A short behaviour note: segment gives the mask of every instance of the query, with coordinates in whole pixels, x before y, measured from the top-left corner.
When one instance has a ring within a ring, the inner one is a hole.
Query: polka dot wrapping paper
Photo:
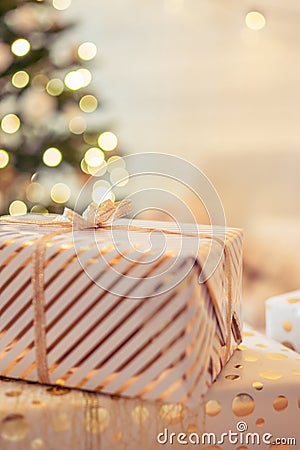
[[[266,301],[266,334],[270,337],[282,343],[290,348],[295,350],[300,353],[300,290],[273,297]]]
[[[299,424],[300,416],[300,359],[299,354],[246,327],[242,343],[203,398],[198,398],[197,405],[191,407],[177,403],[144,401],[140,399],[128,399],[53,386],[45,386],[7,379],[0,380],[0,450],[37,449],[58,450],[58,448],[66,450],[118,450],[199,448],[210,450],[254,450],[283,448],[290,450],[299,448],[300,436]],[[275,439],[295,439],[296,444],[274,444]],[[231,440],[239,439],[239,443],[230,443],[228,437],[223,438],[224,442],[220,443],[222,434],[232,432]],[[178,439],[187,440],[187,445],[179,443]],[[257,438],[264,439],[270,443],[257,442]],[[246,444],[248,434],[251,443]],[[212,441],[208,444],[208,433]],[[199,444],[195,444],[198,435]],[[205,435],[205,443],[201,442]]]
[[[117,221],[121,229],[109,228],[68,231],[55,225],[50,227],[26,223],[27,216],[22,216],[25,223],[0,223],[1,323],[0,374],[6,377],[59,385],[148,400],[191,402],[205,393],[240,342],[241,327],[242,232],[237,229],[213,229],[203,226],[195,226],[183,225],[179,234],[176,225],[166,222],[132,221],[131,226],[135,230],[126,231],[128,220]],[[211,265],[205,265],[212,273],[209,279],[199,282],[200,273],[207,259]],[[145,232],[150,226],[151,234]]]

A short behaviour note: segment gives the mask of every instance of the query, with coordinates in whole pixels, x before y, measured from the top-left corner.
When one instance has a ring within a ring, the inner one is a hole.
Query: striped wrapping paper
[[[191,402],[203,395],[227,361],[240,341],[241,307],[242,235],[239,229],[214,230],[214,235],[225,241],[225,250],[218,265],[205,283],[199,283],[199,274],[208,255],[220,252],[214,240],[209,238],[212,228],[198,226],[198,232],[203,235],[197,250],[198,238],[184,235],[164,234],[164,244],[161,248],[161,233],[151,233],[149,245],[149,234],[139,230],[126,233],[121,229],[113,232],[109,229],[61,232],[54,236],[53,229],[25,223],[20,224],[2,223],[0,227],[1,309],[0,336],[0,375],[12,378],[39,381],[34,328],[35,322],[33,299],[33,257],[37,242],[47,239],[43,267],[46,348],[49,383],[142,399],[176,402]],[[171,230],[173,225],[165,222],[136,221],[131,222],[134,226]],[[182,225],[180,230],[189,233],[189,225]],[[230,265],[230,280],[225,272]],[[117,222],[126,225],[126,219]],[[195,247],[197,252],[194,260]]]

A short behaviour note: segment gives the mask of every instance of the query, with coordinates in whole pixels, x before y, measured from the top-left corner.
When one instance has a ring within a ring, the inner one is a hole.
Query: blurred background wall
[[[149,151],[170,153],[188,159],[207,174],[218,191],[224,205],[228,225],[245,228],[245,308],[247,320],[260,326],[263,322],[263,300],[268,296],[299,287],[300,269],[300,203],[298,197],[300,186],[300,135],[299,131],[300,69],[299,49],[300,45],[300,3],[296,0],[243,0],[154,0],[141,2],[136,0],[53,0],[66,22],[72,20],[76,24],[56,45],[62,55],[67,48],[81,42],[93,41],[99,50],[92,64],[93,79],[91,85],[99,100],[100,109],[89,118],[92,123],[105,129],[105,124],[114,129],[124,154]]]
[[[82,20],[76,31],[77,37],[94,40],[100,50],[99,68],[95,67],[94,84],[105,106],[103,116],[114,122],[121,142],[127,152],[162,151],[185,157],[204,171],[215,185],[222,199],[229,224],[243,227],[246,233],[245,256],[245,291],[247,316],[250,321],[262,323],[264,298],[271,294],[299,287],[300,273],[299,193],[300,189],[300,135],[299,131],[300,69],[299,51],[300,43],[300,3],[296,0],[230,1],[216,0],[157,0],[141,2],[136,0],[124,1],[86,0],[84,8],[80,0],[74,0],[67,13]],[[250,11],[258,11],[261,15],[247,15]]]

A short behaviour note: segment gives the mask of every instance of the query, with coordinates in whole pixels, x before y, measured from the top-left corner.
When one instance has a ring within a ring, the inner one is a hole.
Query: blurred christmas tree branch
[[[8,211],[12,214],[23,213],[29,210],[33,212],[61,211],[64,204],[74,204],[76,194],[89,175],[94,175],[97,169],[105,173],[107,164],[110,158],[116,163],[116,156],[118,140],[112,132],[94,126],[90,127],[88,116],[98,110],[98,100],[95,95],[85,91],[92,81],[92,72],[83,66],[93,60],[97,52],[95,44],[86,42],[68,48],[62,41],[64,34],[74,28],[74,23],[62,24],[57,9],[63,9],[67,0],[22,0],[1,0],[0,7],[0,204],[0,213]],[[61,8],[54,8],[59,1]],[[60,192],[54,188],[59,185]]]

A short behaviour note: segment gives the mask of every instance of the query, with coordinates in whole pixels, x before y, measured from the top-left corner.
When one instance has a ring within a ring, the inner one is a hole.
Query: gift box
[[[121,219],[109,226],[95,229],[80,229],[84,219],[71,213],[73,225],[63,218],[23,216],[16,219],[3,218],[0,225],[1,307],[1,337],[0,372],[3,376],[66,386],[107,393],[151,400],[190,402],[204,393],[228,360],[241,339],[240,331],[242,234],[238,229],[214,229],[198,226],[191,231],[191,225],[182,225],[179,231],[166,222],[132,221]],[[74,229],[75,222],[80,225]]]
[[[265,302],[266,312],[266,334],[270,337],[282,343],[292,349],[300,353],[300,291],[295,291],[285,294],[272,297]]]
[[[195,448],[215,450],[256,450],[272,448],[298,449],[300,433],[298,425],[300,417],[300,394],[299,390],[300,370],[300,359],[298,354],[250,329],[246,329],[243,342],[203,398],[198,398],[196,405],[192,407],[176,403],[155,402],[138,399],[128,399],[53,386],[49,387],[8,379],[0,380],[0,450],[10,450],[14,448],[24,448],[56,450],[57,448],[83,450],[89,449],[116,450],[136,450],[141,448],[148,450],[163,448]]]

